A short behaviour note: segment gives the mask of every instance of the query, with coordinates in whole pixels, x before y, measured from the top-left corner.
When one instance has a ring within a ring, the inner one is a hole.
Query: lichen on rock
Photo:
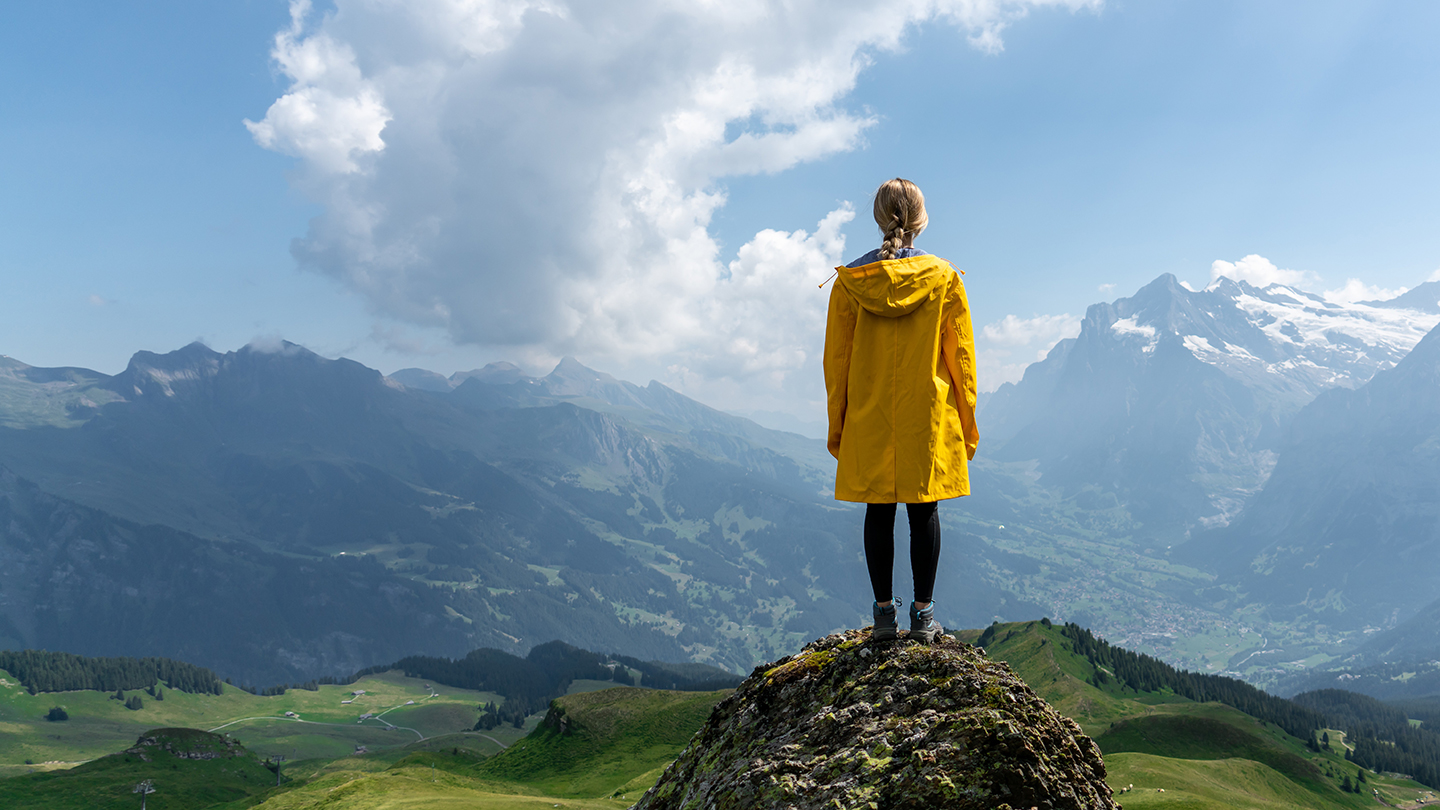
[[[734,694],[719,704],[703,728],[633,810],[713,810],[915,808],[1084,810],[1118,808],[1106,783],[1100,751],[1074,722],[1054,711],[1004,664],[987,660],[981,651],[947,636],[930,645],[872,641],[869,630],[846,631],[814,641],[797,654],[757,668]]]

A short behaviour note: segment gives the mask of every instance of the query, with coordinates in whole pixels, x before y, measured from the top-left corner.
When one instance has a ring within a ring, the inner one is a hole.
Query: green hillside
[[[983,641],[988,656],[1007,663],[1050,704],[1079,723],[1100,745],[1109,771],[1108,781],[1117,791],[1134,785],[1120,800],[1128,808],[1157,806],[1220,810],[1224,808],[1338,808],[1375,806],[1374,790],[1392,806],[1416,801],[1432,791],[1413,781],[1368,774],[1363,794],[1341,790],[1344,783],[1357,777],[1358,767],[1345,760],[1343,750],[1314,751],[1301,739],[1220,702],[1198,702],[1176,695],[1171,689],[1135,690],[1082,655],[1060,626],[1044,622],[998,624],[984,630],[965,630],[957,635],[971,643]]]
[[[226,685],[219,696],[166,691],[162,702],[145,697],[141,709],[128,709],[112,692],[29,693],[0,671],[0,754],[8,763],[30,758],[36,765],[11,767],[9,773],[52,768],[0,781],[0,807],[132,807],[131,786],[146,777],[190,808],[293,810],[513,809],[629,807],[659,776],[728,692],[679,692],[608,686],[608,681],[581,680],[522,730],[508,724],[484,733],[470,732],[482,703],[500,700],[495,694],[447,687],[392,671],[365,677],[353,684],[263,698]],[[1370,773],[1357,793],[1359,768],[1345,759],[1345,737],[1332,730],[1330,751],[1222,702],[1189,700],[1167,686],[1136,690],[1135,662],[1122,662],[1112,671],[1094,663],[1094,639],[1077,628],[1028,621],[959,633],[964,640],[983,643],[989,657],[1006,662],[1046,700],[1082,725],[1104,752],[1110,783],[1126,808],[1361,808],[1382,802],[1408,808],[1434,793],[1413,781]],[[174,732],[245,748],[238,765],[221,772],[215,760],[139,762],[128,750],[145,728],[183,723],[216,732]],[[1231,692],[1201,679],[1232,703],[1270,699],[1238,682]],[[261,760],[276,754],[286,757],[282,787]],[[64,706],[71,719],[53,722],[44,717],[53,706]],[[1289,723],[1287,703],[1265,710]],[[149,806],[164,809],[158,791]]]
[[[0,780],[0,806],[12,810],[83,810],[140,806],[136,786],[147,779],[155,792],[147,796],[146,806],[154,810],[180,810],[249,800],[275,787],[276,777],[257,756],[239,744],[223,736],[190,729],[164,728],[148,731],[125,750],[67,770],[32,774]]]
[[[559,797],[624,795],[622,788],[637,788],[637,794],[650,786],[663,767],[674,759],[730,690],[701,693],[620,688],[570,695],[556,700],[541,725],[521,742],[480,766],[480,773],[490,778],[527,784]],[[653,774],[645,784],[631,786],[638,776]]]
[[[498,694],[441,686],[394,671],[368,675],[349,685],[322,685],[315,691],[294,688],[279,696],[262,697],[225,684],[221,695],[193,694],[162,688],[163,700],[155,700],[144,690],[126,691],[126,698],[139,697],[143,708],[130,710],[110,692],[86,691],[29,694],[14,676],[0,669],[0,776],[90,761],[130,746],[144,730],[160,727],[188,727],[229,734],[263,757],[278,753],[292,759],[333,758],[349,755],[358,745],[377,750],[471,729],[479,716],[478,706],[486,702],[504,703]],[[478,735],[492,753],[522,737],[525,731],[506,724]],[[56,723],[45,719],[51,708],[63,707],[70,719]]]
[[[728,691],[704,693],[660,691],[621,687],[577,693],[556,699],[544,722],[522,741],[497,756],[485,758],[482,752],[447,745],[444,737],[388,754],[358,756],[325,763],[301,763],[288,772],[295,781],[257,806],[262,810],[296,810],[323,807],[327,810],[400,810],[404,808],[443,808],[447,810],[523,810],[560,807],[593,810],[627,807],[658,778],[661,770],[677,755]]]

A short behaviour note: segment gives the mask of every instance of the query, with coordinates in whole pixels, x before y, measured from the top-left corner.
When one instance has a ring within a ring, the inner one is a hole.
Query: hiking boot
[[[922,610],[917,609],[913,601],[910,608],[910,628],[908,634],[908,638],[927,644],[931,643],[939,635],[943,632],[941,626],[933,619],[934,609],[933,600],[927,607]]]
[[[875,641],[886,641],[895,640],[898,636],[897,608],[900,600],[893,600],[888,604],[883,606],[877,602],[872,604],[872,613],[874,621],[872,637]]]

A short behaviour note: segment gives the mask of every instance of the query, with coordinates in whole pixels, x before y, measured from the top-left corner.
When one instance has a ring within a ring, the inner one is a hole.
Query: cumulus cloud
[[[1116,283],[1105,283],[1098,286],[1098,291],[1103,294],[1108,294],[1118,287]]]
[[[323,15],[294,0],[289,25],[276,36],[272,57],[291,85],[258,122],[244,122],[259,145],[300,159],[294,182],[324,208],[292,250],[304,267],[334,277],[362,294],[377,316],[443,330],[454,342],[510,348],[533,359],[569,353],[619,364],[645,359],[668,366],[679,380],[782,386],[804,368],[811,387],[825,298],[814,289],[842,255],[839,227],[853,215],[848,205],[816,212],[814,232],[760,232],[733,257],[722,256],[709,224],[726,199],[722,182],[729,177],[778,172],[858,147],[877,117],[843,105],[860,72],[883,53],[900,49],[906,30],[929,22],[953,26],[981,51],[999,52],[1004,29],[1036,7],[1096,8],[1101,0],[900,0],[894,3],[748,0],[682,3],[636,0],[568,4],[551,0],[339,0]]]
[[[1328,300],[1338,303],[1347,304],[1362,301],[1382,301],[1391,299],[1407,292],[1408,288],[1403,287],[1393,290],[1365,284],[1358,279],[1350,278],[1340,289],[1324,291],[1323,295]]]
[[[1440,281],[1440,268],[1437,268],[1425,281],[1430,282]]]
[[[1279,268],[1269,260],[1256,254],[1250,254],[1233,263],[1221,260],[1213,261],[1211,269],[1211,277],[1212,283],[1222,277],[1227,277],[1236,281],[1244,281],[1261,288],[1277,283],[1288,286],[1303,288],[1318,282],[1318,277],[1307,271],[1299,271]]]
[[[381,133],[391,117],[375,85],[362,76],[352,49],[322,31],[305,37],[305,22],[311,10],[310,0],[295,0],[291,5],[291,26],[276,36],[272,55],[281,70],[292,79],[291,90],[271,105],[263,121],[243,121],[260,146],[307,160],[323,174],[348,174],[360,170],[355,157],[384,149]]]
[[[1018,382],[1029,364],[1043,359],[1061,340],[1078,336],[1082,319],[1068,314],[1056,315],[1039,315],[1026,319],[1011,315],[983,327],[977,337],[978,362],[982,390],[990,391],[1007,382]]]

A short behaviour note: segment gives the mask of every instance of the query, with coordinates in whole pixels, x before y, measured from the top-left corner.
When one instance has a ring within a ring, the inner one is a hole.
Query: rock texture
[[[756,669],[734,694],[718,705],[704,727],[633,810],[688,810],[849,808],[1068,809],[1116,809],[1099,750],[1074,722],[1058,714],[1002,663],[987,661],[982,651],[948,637],[928,646],[904,641],[875,643],[866,629],[835,634],[810,643],[798,654]]]

